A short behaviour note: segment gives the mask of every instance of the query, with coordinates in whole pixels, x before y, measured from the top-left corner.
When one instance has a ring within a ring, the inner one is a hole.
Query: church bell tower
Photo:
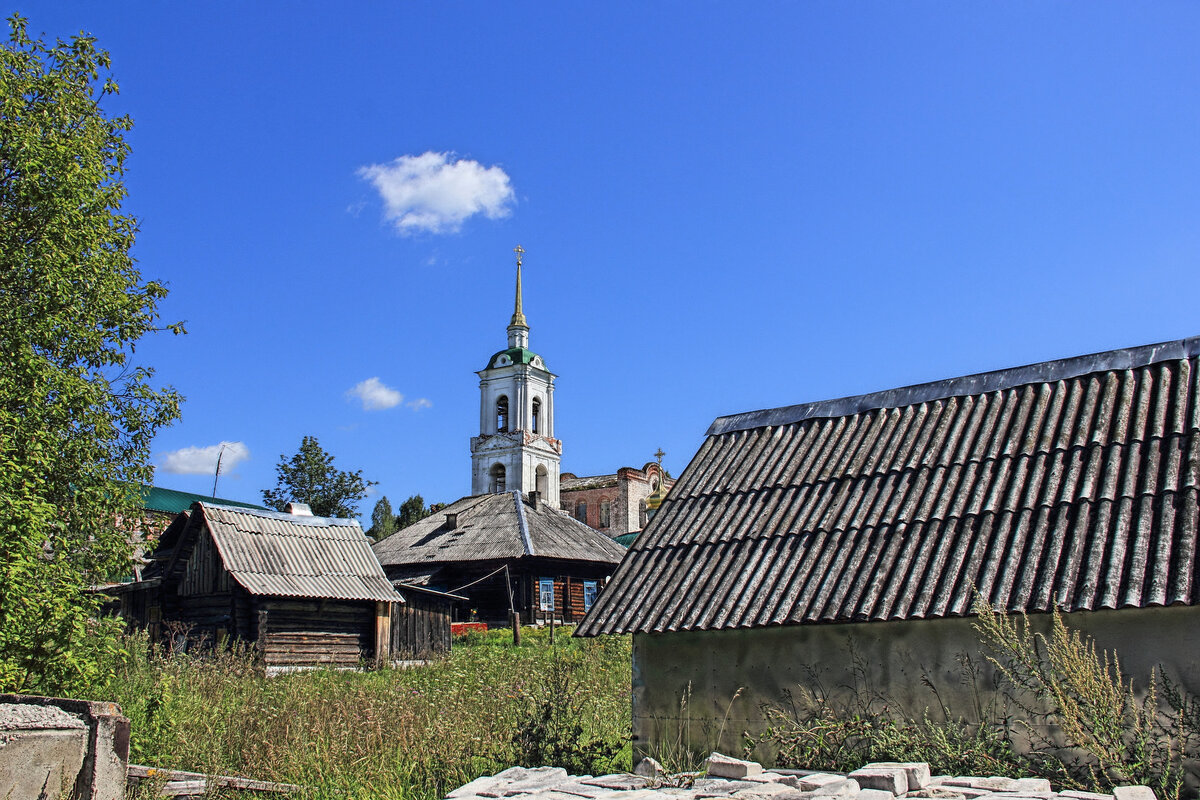
[[[541,357],[528,349],[529,329],[522,307],[522,258],[525,251],[519,244],[515,249],[517,266],[514,311],[507,329],[507,348],[492,355],[484,369],[479,371],[481,401],[479,435],[471,438],[472,476],[472,495],[518,490],[525,494],[537,490],[542,501],[552,508],[559,508],[559,481],[562,446],[560,440],[554,438],[554,374],[549,371]]]

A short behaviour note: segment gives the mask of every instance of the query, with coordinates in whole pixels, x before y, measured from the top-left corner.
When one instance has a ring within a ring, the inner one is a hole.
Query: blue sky
[[[156,337],[138,346],[139,358],[187,396],[181,421],[157,437],[158,485],[209,492],[213,475],[167,471],[205,467],[196,450],[234,441],[240,460],[220,478],[219,495],[254,502],[274,481],[274,464],[313,434],[344,468],[361,469],[395,505],[412,493],[447,502],[470,492],[468,442],[478,423],[477,370],[503,345],[512,299],[514,245],[526,247],[525,303],[533,347],[558,375],[556,428],[564,443],[563,470],[589,475],[649,461],[659,446],[678,475],[718,415],[829,398],[1073,355],[1196,335],[1200,231],[1200,3],[1063,3],[135,3],[53,2],[21,6],[32,31],[61,37],[87,29],[110,51],[122,94],[109,108],[134,116],[126,209],[142,221],[135,253],[146,276],[169,284],[163,319],[187,321],[187,337]],[[372,411],[350,390],[372,378],[404,400]]]

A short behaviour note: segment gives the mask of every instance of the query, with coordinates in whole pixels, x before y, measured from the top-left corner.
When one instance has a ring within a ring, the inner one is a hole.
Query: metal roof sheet
[[[450,562],[483,561],[535,557],[615,564],[621,560],[625,550],[609,538],[566,514],[543,505],[536,510],[521,498],[520,491],[497,494],[476,495],[460,499],[435,514],[399,531],[374,545],[374,552],[385,567],[433,565]],[[448,521],[451,516],[456,520],[452,527]]]
[[[388,580],[356,520],[294,515],[270,511],[262,511],[203,502],[196,505],[199,518],[211,534],[223,563],[235,580],[252,594],[260,595],[352,600],[403,601]]]
[[[993,606],[1014,611],[1083,610],[1198,603],[1200,493],[1200,337],[851,398],[720,418],[579,629],[582,635],[955,616],[970,614],[975,590]]]
[[[194,502],[205,502],[263,510],[268,510],[263,507],[253,504],[224,499],[219,499],[203,495],[155,486],[142,485],[143,508],[152,511],[175,514],[188,510]]]

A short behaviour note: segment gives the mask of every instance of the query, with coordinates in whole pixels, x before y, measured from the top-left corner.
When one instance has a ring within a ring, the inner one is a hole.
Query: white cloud
[[[399,234],[408,235],[420,232],[439,233],[456,233],[467,218],[481,213],[491,220],[510,215],[515,196],[509,177],[500,166],[485,167],[475,160],[455,159],[453,153],[437,153],[430,151],[419,155],[404,155],[387,164],[377,164],[361,167],[357,174],[373,184],[385,203],[385,218],[394,224]]]
[[[403,402],[403,394],[383,384],[378,377],[373,377],[359,383],[345,393],[350,397],[355,397],[361,400],[363,409],[367,411],[389,409]]]
[[[250,459],[250,452],[245,443],[224,441],[218,444],[204,447],[187,447],[161,454],[161,466],[166,472],[174,474],[214,474],[219,456],[222,474],[227,473],[241,462]]]
[[[418,411],[432,407],[432,402],[425,398],[418,398],[406,404],[411,410]]]

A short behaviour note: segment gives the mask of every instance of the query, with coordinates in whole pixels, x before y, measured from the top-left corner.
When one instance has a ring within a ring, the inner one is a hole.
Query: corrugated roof
[[[557,559],[616,564],[623,557],[624,549],[609,538],[559,511],[543,505],[537,510],[522,500],[519,491],[497,494],[476,495],[460,499],[435,514],[399,531],[374,545],[374,552],[385,567],[510,559],[532,556]],[[453,528],[448,522],[448,515],[456,515]]]
[[[205,503],[194,505],[188,529],[198,532],[205,525],[212,536],[225,567],[236,581],[252,594],[268,596],[355,600],[402,601],[403,597],[393,589],[356,520],[307,516]],[[165,545],[172,546],[176,535],[163,537]]]
[[[175,514],[188,510],[194,502],[204,502],[215,503],[223,505],[265,510],[263,506],[231,500],[214,498],[209,496],[154,486],[142,486],[143,508],[153,511]]]
[[[783,624],[929,618],[970,614],[975,589],[994,607],[1016,611],[1087,610],[1197,603],[1200,468],[1199,338],[1023,367],[835,401],[720,418],[579,629],[579,634],[755,627]]]

